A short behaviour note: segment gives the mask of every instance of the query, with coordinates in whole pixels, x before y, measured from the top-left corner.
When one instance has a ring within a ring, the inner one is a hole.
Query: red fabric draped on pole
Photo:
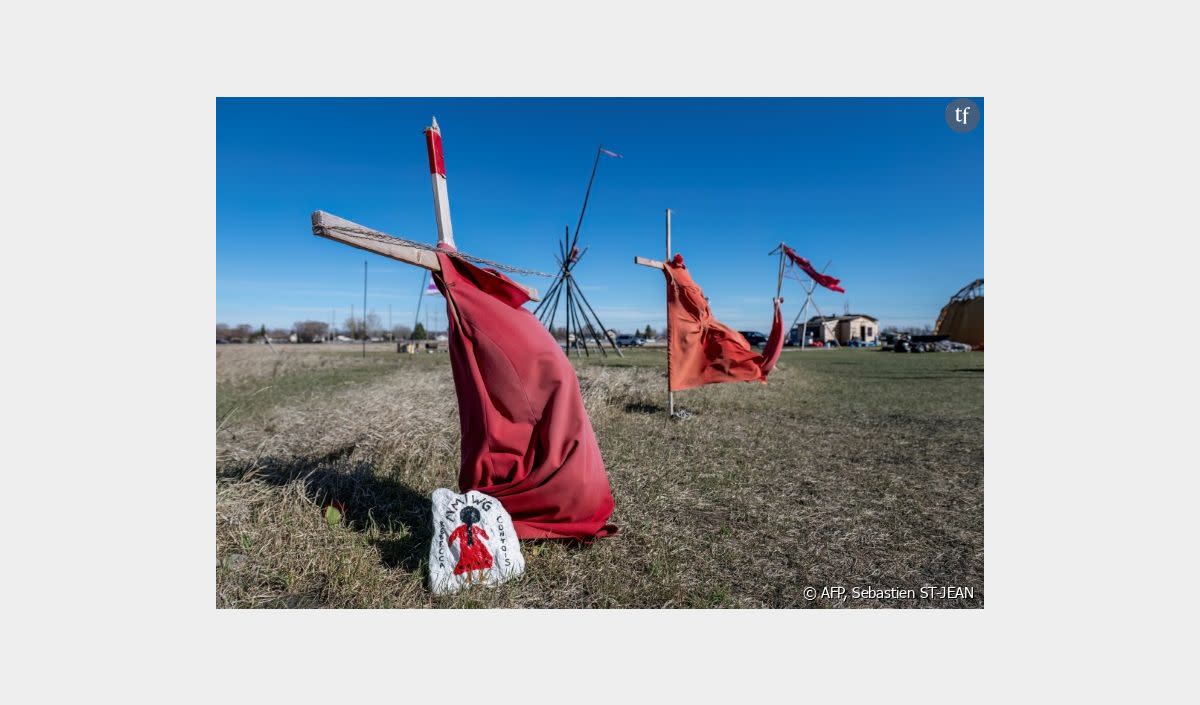
[[[845,294],[845,290],[840,285],[840,279],[819,272],[814,268],[809,260],[800,256],[792,249],[784,244],[783,249],[790,260],[798,266],[814,281],[818,284],[833,291]]]
[[[498,498],[511,516],[519,538],[589,539],[614,534],[617,528],[606,523],[615,506],[598,445],[583,403],[576,374],[556,341],[530,312],[521,307],[529,297],[501,273],[479,268],[439,250],[440,271],[433,276],[447,303],[451,361],[460,414],[461,440],[460,492],[476,490]]]
[[[715,383],[738,381],[764,381],[778,360],[783,346],[783,325],[779,299],[775,301],[772,329],[762,354],[757,354],[743,336],[714,318],[701,289],[694,281],[684,265],[682,256],[678,254],[663,269],[667,282],[667,313],[670,324],[669,350],[670,354],[669,389],[680,390]]]

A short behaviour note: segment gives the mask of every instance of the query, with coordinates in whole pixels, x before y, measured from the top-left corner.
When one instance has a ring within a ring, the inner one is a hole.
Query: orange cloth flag
[[[757,354],[743,336],[714,318],[702,290],[694,281],[684,265],[682,256],[678,254],[662,268],[667,280],[667,313],[670,327],[669,346],[669,389],[680,390],[715,383],[738,381],[758,381],[763,382],[778,360],[783,344],[780,298],[775,300],[772,328],[762,354]]]

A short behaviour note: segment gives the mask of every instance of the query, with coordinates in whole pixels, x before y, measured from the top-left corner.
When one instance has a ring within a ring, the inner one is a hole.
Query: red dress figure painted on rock
[[[464,523],[458,526],[448,537],[447,544],[452,547],[457,540],[459,545],[459,558],[453,573],[457,575],[478,570],[486,570],[491,568],[493,564],[493,558],[482,539],[491,539],[481,526],[475,526],[481,519],[480,513],[475,507],[467,506],[460,513],[460,518]]]

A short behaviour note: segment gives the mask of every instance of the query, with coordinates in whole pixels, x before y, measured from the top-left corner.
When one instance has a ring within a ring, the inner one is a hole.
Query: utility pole
[[[368,264],[367,260],[364,260],[364,273],[363,296],[363,303],[364,319],[362,329],[363,327],[363,340],[362,355],[364,359],[366,356],[367,332],[367,270]]]
[[[420,322],[420,317],[421,307],[428,278],[429,271],[425,269],[423,276],[417,301],[416,312],[413,329],[414,335],[417,326]]]

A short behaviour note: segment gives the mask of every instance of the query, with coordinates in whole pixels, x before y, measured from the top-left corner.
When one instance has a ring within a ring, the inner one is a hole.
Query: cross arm
[[[433,271],[440,271],[440,264],[435,252],[403,244],[399,242],[390,242],[368,236],[359,231],[373,232],[371,229],[322,211],[314,211],[312,215],[312,228],[315,235]]]
[[[659,269],[665,269],[665,266],[663,262],[638,256],[634,258],[634,263],[638,265]]]
[[[314,211],[311,216],[313,233],[318,236],[436,272],[442,269],[435,251],[406,244],[400,240],[323,211]],[[511,283],[524,291],[532,301],[540,301],[537,289],[515,282]]]

